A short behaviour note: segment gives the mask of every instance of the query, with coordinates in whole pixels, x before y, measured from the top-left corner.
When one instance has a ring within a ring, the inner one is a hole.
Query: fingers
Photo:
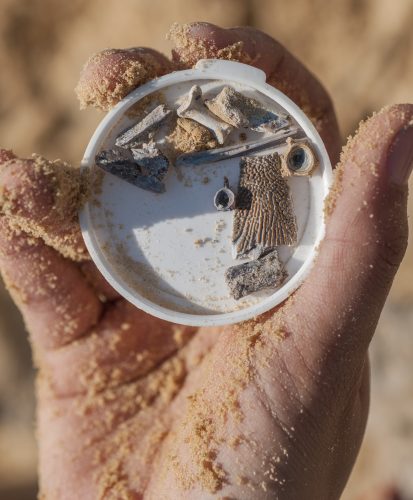
[[[59,160],[51,162],[39,156],[35,156],[31,159],[25,159],[11,158],[11,152],[3,153],[2,158],[7,160],[0,163],[0,212],[7,216],[16,226],[36,238],[40,238],[64,256],[77,261],[87,260],[89,257],[82,238],[78,221],[78,211],[81,204],[84,190],[80,171]]]
[[[162,54],[152,49],[139,47],[127,49],[107,49],[93,55],[89,59],[82,70],[78,84],[75,90],[82,109],[91,106],[104,110],[108,110],[134,89],[146,82],[174,70],[174,65]]]
[[[12,151],[0,148],[0,171],[1,169],[3,164],[8,161],[12,159],[16,158],[16,157]]]
[[[41,360],[42,369],[48,374],[56,395],[66,397],[87,392],[94,393],[134,380],[146,374],[185,344],[196,329],[166,322],[140,311],[128,302],[121,300],[108,307],[102,319],[90,335],[61,349],[45,353]],[[183,378],[186,373],[180,373]]]
[[[340,136],[332,102],[327,92],[317,79],[291,54],[280,44],[269,36],[251,27],[224,29],[208,23],[194,23],[181,26],[174,24],[169,35],[174,45],[172,53],[174,62],[182,67],[191,67],[201,58],[214,58],[234,60],[252,65],[263,70],[267,76],[267,82],[282,91],[301,107],[306,114],[310,117],[317,128],[325,143],[333,163],[337,162],[341,143]]]
[[[302,328],[295,340],[307,357],[319,362],[322,353],[339,350],[342,362],[347,362],[346,352],[357,358],[364,356],[372,336],[394,277],[405,251],[407,243],[407,181],[413,165],[413,104],[388,107],[372,117],[360,126],[359,130],[346,146],[326,208],[328,218],[326,236],[322,243],[317,261],[308,279],[296,293],[288,312],[287,323],[294,329],[298,314],[309,328]]]
[[[46,245],[42,240],[30,237],[19,230],[13,229],[6,217],[0,215],[0,268],[5,282],[14,300],[20,309],[31,336],[35,352],[60,347],[80,337],[89,331],[92,326],[96,324],[101,314],[102,306],[93,290],[87,283],[76,264],[64,258],[54,250]]]

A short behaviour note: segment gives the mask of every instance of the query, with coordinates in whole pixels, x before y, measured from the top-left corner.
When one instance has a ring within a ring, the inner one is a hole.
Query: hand
[[[216,329],[180,327],[149,316],[118,297],[88,259],[78,228],[74,200],[79,192],[78,174],[64,165],[16,158],[4,149],[0,155],[0,266],[5,280],[27,323],[38,369],[37,388],[41,494],[47,499],[249,499],[332,499],[340,496],[355,460],[362,439],[368,411],[369,377],[367,350],[385,300],[407,244],[407,182],[413,159],[413,105],[397,105],[385,109],[365,122],[344,149],[334,185],[326,207],[327,233],[309,278],[283,306],[244,324]],[[90,59],[82,73],[77,92],[82,103],[108,108],[145,80],[179,68],[192,66],[200,57],[234,58],[265,70],[269,82],[291,97],[313,120],[325,142],[333,162],[337,161],[341,141],[331,101],[322,86],[297,60],[275,41],[253,28],[223,29],[199,22],[174,31],[172,39],[175,44],[172,63],[153,50],[106,51]],[[63,189],[70,190],[72,196],[60,196]]]

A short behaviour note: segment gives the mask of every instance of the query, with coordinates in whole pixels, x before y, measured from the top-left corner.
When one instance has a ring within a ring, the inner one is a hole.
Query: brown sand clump
[[[92,55],[83,67],[75,92],[80,102],[81,109],[91,106],[107,111],[135,88],[160,75],[172,70],[172,65],[168,59],[160,54],[144,49],[136,48],[123,50],[117,49],[107,49]]]
[[[200,124],[192,120],[183,118],[177,118],[176,127],[166,139],[167,142],[173,151],[173,154],[176,155],[204,150],[215,148],[218,144],[211,131]]]
[[[78,221],[78,212],[88,195],[88,183],[86,178],[79,169],[74,168],[61,160],[50,161],[39,155],[33,155],[33,159],[29,160],[31,170],[23,169],[16,174],[20,177],[20,185],[16,192],[3,189],[0,195],[0,208],[2,213],[8,217],[11,226],[20,230],[32,237],[41,239],[64,256],[76,261],[88,260],[89,256],[83,242]],[[39,199],[44,193],[38,189],[33,193],[33,178],[42,179],[41,186],[47,193],[52,195],[52,205],[47,204],[47,211]],[[5,163],[2,167],[13,166],[13,159]]]
[[[232,60],[247,63],[251,63],[251,57],[244,52],[244,45],[243,41],[237,41],[224,47],[219,48],[209,41],[207,42],[200,38],[195,37],[191,35],[191,24],[184,24],[174,23],[171,27],[167,35],[167,39],[172,42],[175,48],[175,54],[179,54],[179,64],[183,67],[189,67],[196,64],[197,60],[214,57],[218,59]]]

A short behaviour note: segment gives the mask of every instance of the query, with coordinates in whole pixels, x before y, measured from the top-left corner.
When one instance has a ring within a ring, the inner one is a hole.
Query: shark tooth
[[[133,185],[152,192],[161,193],[165,191],[165,184],[162,182],[168,170],[169,163],[166,157],[158,150],[154,148],[129,150],[115,146],[111,149],[101,151],[95,158],[96,165],[105,171]]]
[[[287,138],[287,147],[283,152],[281,156],[282,162],[282,166],[284,173],[288,176],[308,176],[312,174],[319,164],[318,159],[309,141],[295,141],[291,138]]]

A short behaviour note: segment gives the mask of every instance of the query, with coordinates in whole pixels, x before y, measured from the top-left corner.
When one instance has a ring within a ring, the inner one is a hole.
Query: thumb
[[[336,350],[344,360],[343,351],[353,358],[358,354],[364,357],[395,275],[407,247],[408,230],[407,225],[407,207],[408,179],[413,166],[413,105],[404,104],[386,108],[363,123],[344,149],[335,175],[335,182],[326,203],[325,209],[327,221],[326,236],[321,245],[317,262],[306,281],[293,297],[293,310],[289,309],[287,322],[294,331],[301,320],[300,336],[295,341],[299,343],[302,352],[306,352],[307,362],[313,360],[317,362],[326,354]]]
[[[35,238],[41,238],[47,245],[52,247],[64,256],[76,261],[88,260],[88,255],[80,231],[78,220],[78,211],[83,199],[85,189],[85,182],[79,169],[70,166],[61,160],[49,161],[39,155],[35,155],[30,159],[19,159],[10,151],[0,149],[0,213],[8,218],[10,224]]]

